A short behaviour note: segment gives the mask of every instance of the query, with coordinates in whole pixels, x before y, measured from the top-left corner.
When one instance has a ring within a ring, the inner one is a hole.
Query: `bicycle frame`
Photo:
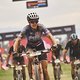
[[[57,58],[54,62],[54,76],[55,80],[60,80],[61,74],[61,69],[60,60],[58,59]]]
[[[34,70],[35,80],[41,80],[42,76],[43,78],[43,80],[44,80],[43,73],[42,75],[40,74],[44,72],[42,72],[42,67],[38,58],[38,56],[42,54],[42,53],[45,54],[43,53],[48,53],[50,51],[46,50],[41,50],[39,51],[34,51],[29,54],[29,57],[34,57],[33,60],[33,64]]]
[[[75,68],[74,69],[75,75],[75,79],[73,80],[80,80],[80,60],[75,60],[74,63]]]
[[[25,70],[26,65],[23,65],[19,61],[16,61],[17,62],[10,66],[13,68],[13,71],[14,73],[13,72],[14,76],[13,77],[14,77],[14,80],[25,80],[26,77],[23,79],[23,70]],[[18,54],[18,56],[21,56],[21,57],[24,56],[24,54],[20,54],[20,55]],[[24,73],[25,76],[25,73]],[[26,54],[25,55],[26,55]]]

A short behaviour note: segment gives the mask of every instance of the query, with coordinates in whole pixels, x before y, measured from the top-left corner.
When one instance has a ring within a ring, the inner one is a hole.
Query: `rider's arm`
[[[10,63],[9,62],[10,57],[13,51],[13,47],[12,45],[9,49],[8,54],[8,56],[6,60],[6,64]]]
[[[21,38],[19,37],[18,36],[15,40],[13,47],[15,53],[16,51],[17,53],[18,47],[19,47]]]
[[[65,47],[65,49],[63,49],[61,57],[62,56],[65,60],[66,56],[66,52],[67,53],[70,46],[70,42],[68,42]]]
[[[51,46],[53,47],[51,49],[52,53],[52,57],[55,61],[56,57],[55,55],[56,53],[56,47]]]
[[[17,52],[18,50],[19,45],[20,47],[20,43],[21,39],[25,37],[24,31],[23,33],[22,31],[16,39],[15,39],[13,47],[14,52]]]
[[[6,60],[6,65],[7,63],[8,65],[9,61],[11,54],[8,54],[8,56]]]
[[[62,55],[64,59],[66,58],[66,54],[68,50],[66,49],[65,48],[62,52]]]
[[[67,49],[63,49],[62,53],[60,57],[60,60],[63,61],[64,61],[65,58],[66,60],[66,54],[68,50]]]
[[[47,36],[51,41],[53,46],[54,45],[56,44],[56,40],[55,39],[51,33],[46,27],[45,29],[45,26],[41,24],[43,26],[41,28],[44,36]]]
[[[52,34],[49,32],[47,35],[47,37],[51,40],[53,45],[57,44],[56,43],[56,41]]]
[[[15,40],[13,47],[15,48],[13,48],[16,53],[18,49],[18,48],[20,45],[20,43],[21,39],[25,37],[26,30],[27,26],[25,26],[18,36]]]

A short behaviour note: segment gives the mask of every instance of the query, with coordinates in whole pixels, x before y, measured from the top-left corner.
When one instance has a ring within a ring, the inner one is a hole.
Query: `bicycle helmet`
[[[71,36],[71,40],[75,40],[79,38],[78,37],[74,32],[73,34],[71,34],[70,38]]]
[[[34,13],[31,13],[27,15],[27,19],[28,21],[35,20],[38,22],[39,18],[40,17],[36,14],[38,13],[32,12]]]
[[[60,44],[60,40],[59,39],[55,39],[57,44]]]

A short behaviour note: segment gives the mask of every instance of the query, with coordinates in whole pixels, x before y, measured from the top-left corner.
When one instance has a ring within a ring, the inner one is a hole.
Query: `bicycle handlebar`
[[[49,49],[45,49],[45,50],[33,51],[32,51],[28,54],[30,58],[31,57],[32,57],[40,55],[43,53],[48,53],[49,51]]]

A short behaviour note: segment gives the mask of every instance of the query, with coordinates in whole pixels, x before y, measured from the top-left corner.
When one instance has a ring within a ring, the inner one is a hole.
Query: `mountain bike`
[[[41,79],[42,77],[43,79],[42,80],[45,80],[44,79],[43,73],[42,71],[43,71],[42,68],[41,64],[38,58],[39,55],[44,54],[49,52],[49,50],[48,49],[44,49],[46,50],[34,51],[34,50],[30,53],[28,57],[35,57],[33,59],[32,66],[33,64],[34,74],[34,80],[41,80]]]
[[[9,67],[13,68],[13,76],[14,80],[26,80],[26,76],[25,69],[26,65],[22,64],[22,60],[24,55],[27,55],[25,54],[21,54],[23,53],[19,54],[21,53],[16,53],[12,56],[14,57],[13,60],[14,58],[13,62],[14,64]]]
[[[80,60],[75,60],[74,63],[75,68],[74,69],[75,74],[73,75],[75,76],[74,80],[80,80]]]
[[[55,80],[60,80],[61,78],[61,66],[60,61],[61,60],[57,59],[55,60],[54,61],[54,76]]]

